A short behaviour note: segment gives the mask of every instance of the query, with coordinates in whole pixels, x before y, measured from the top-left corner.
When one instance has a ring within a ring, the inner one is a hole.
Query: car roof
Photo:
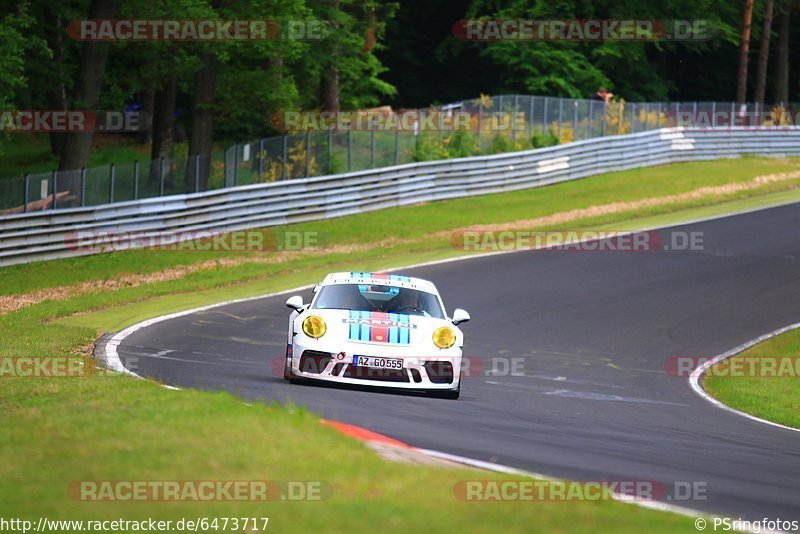
[[[383,285],[415,289],[438,295],[438,291],[432,282],[423,279],[395,274],[364,272],[336,272],[328,274],[320,284],[321,286],[337,284],[358,284]]]

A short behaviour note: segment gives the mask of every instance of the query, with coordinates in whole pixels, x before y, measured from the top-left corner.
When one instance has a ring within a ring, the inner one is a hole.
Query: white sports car
[[[314,298],[306,305],[301,296],[291,296],[285,304],[293,310],[290,316],[284,378],[291,381],[317,380],[356,385],[396,388],[429,392],[447,398],[458,398],[460,393],[463,335],[457,325],[470,320],[469,313],[460,309],[454,310],[452,318],[448,318],[437,290],[430,281],[404,276],[363,272],[341,272],[328,274],[314,289]]]

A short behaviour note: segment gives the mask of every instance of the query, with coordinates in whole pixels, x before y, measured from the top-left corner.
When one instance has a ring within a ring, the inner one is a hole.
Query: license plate
[[[352,365],[357,366],[384,369],[403,369],[403,360],[398,358],[370,357],[368,356],[353,356],[353,360]]]

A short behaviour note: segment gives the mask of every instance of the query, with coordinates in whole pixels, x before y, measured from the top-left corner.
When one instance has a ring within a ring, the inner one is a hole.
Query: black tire
[[[294,376],[291,369],[291,360],[290,358],[286,358],[286,362],[284,368],[284,380],[286,380],[290,382],[290,384],[293,380]]]

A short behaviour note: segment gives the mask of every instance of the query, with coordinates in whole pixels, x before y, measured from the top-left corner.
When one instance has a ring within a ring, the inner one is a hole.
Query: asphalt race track
[[[540,251],[497,255],[406,270],[406,274],[434,280],[450,312],[458,306],[469,310],[473,320],[463,326],[467,338],[465,356],[480,357],[488,369],[493,358],[521,358],[524,375],[499,374],[464,378],[460,401],[367,391],[286,384],[273,369],[272,360],[284,356],[288,310],[284,305],[286,295],[225,306],[157,323],[126,338],[118,350],[123,363],[134,357],[138,373],[172,385],[234,392],[247,399],[291,400],[331,419],[359,425],[418,446],[576,480],[637,480],[706,483],[708,497],[674,504],[749,519],[800,519],[800,433],[769,426],[717,409],[692,392],[685,377],[671,376],[663,370],[669,356],[714,356],[776,328],[800,321],[800,204],[673,228],[667,231],[705,232],[703,251],[613,252]]]

